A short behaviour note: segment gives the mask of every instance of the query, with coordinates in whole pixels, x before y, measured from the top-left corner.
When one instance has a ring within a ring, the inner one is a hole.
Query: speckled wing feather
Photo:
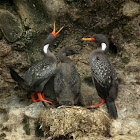
[[[96,56],[98,57],[93,57],[93,59],[91,61],[91,69],[93,76],[99,84],[103,87],[109,87],[112,81],[112,68],[113,70],[112,66],[108,60],[105,56],[98,56],[100,57]]]
[[[54,72],[56,68],[56,63],[50,63],[47,59],[47,62],[44,58],[44,60],[40,62],[35,65],[34,65],[30,68],[29,69],[26,73],[24,78],[28,83],[30,87],[38,85],[44,81],[45,80],[50,78]]]

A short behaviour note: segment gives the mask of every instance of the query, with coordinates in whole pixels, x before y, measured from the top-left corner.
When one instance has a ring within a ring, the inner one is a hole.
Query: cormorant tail
[[[10,67],[10,72],[11,76],[19,85],[23,87],[24,85],[25,87],[25,84],[24,79],[19,76],[18,73],[11,68]]]
[[[106,101],[106,105],[108,110],[108,112],[113,119],[117,119],[118,117],[118,115],[116,107],[114,102],[112,102]]]

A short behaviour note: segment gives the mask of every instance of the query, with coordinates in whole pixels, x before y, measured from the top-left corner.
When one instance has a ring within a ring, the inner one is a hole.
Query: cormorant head
[[[58,32],[56,34],[55,27],[55,21],[54,23],[54,27],[53,32],[48,35],[47,39],[46,39],[44,44],[45,44],[43,48],[43,51],[46,55],[48,51],[48,48],[52,43],[55,39],[59,33],[64,27],[64,26],[60,28]]]
[[[78,54],[80,53],[76,51],[75,48],[68,46],[69,47],[64,47],[59,51],[59,55],[63,55],[64,53],[66,56],[75,55],[73,54]]]
[[[101,34],[95,34],[95,36],[94,34],[92,38],[82,38],[83,41],[89,41],[96,42],[101,46],[101,50],[104,51],[108,50],[109,46],[109,42],[105,35]]]

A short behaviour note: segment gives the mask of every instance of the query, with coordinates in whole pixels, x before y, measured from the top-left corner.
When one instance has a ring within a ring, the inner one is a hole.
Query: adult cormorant
[[[52,104],[51,102],[44,99],[44,96],[42,96],[43,89],[45,85],[53,74],[54,74],[55,70],[56,70],[57,60],[53,53],[50,52],[49,47],[55,39],[59,33],[63,28],[63,26],[56,34],[55,29],[55,24],[54,22],[54,27],[53,32],[49,34],[49,35],[45,41],[43,48],[43,50],[44,58],[37,63],[30,67],[26,72],[24,76],[24,78],[22,78],[11,68],[10,67],[10,72],[11,76],[19,85],[25,89],[29,89],[28,90],[31,94],[32,92],[31,97],[34,103],[35,102],[43,101],[43,105],[45,101],[46,102],[50,104]],[[37,94],[38,98],[37,101],[34,97],[34,94]]]
[[[94,79],[95,86],[99,96],[103,99],[101,104],[90,106],[90,108],[99,106],[105,103],[106,103],[107,108],[110,115],[112,117],[115,119],[118,117],[117,110],[115,105],[115,101],[117,97],[118,93],[118,82],[116,73],[113,66],[112,65],[108,59],[106,55],[106,53],[109,47],[109,42],[105,35],[100,34],[96,34],[91,38],[82,38],[83,41],[88,41],[97,42],[101,47],[97,49],[92,51],[89,58],[90,62],[91,69],[92,79]]]

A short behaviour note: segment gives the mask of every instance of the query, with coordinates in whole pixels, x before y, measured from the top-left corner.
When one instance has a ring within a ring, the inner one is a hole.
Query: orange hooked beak
[[[55,29],[55,21],[54,24],[54,28],[52,33],[55,38],[56,38],[59,33],[64,27],[64,26],[60,28],[58,32],[56,34]]]
[[[95,42],[95,38],[82,38],[82,41],[90,41]]]

